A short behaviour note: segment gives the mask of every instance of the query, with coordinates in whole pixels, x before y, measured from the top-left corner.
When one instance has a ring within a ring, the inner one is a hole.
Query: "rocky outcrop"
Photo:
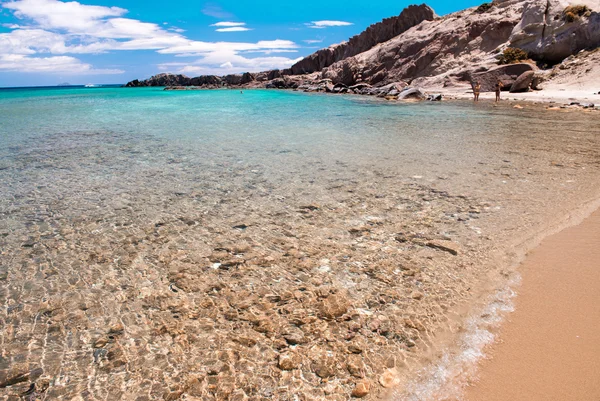
[[[481,85],[481,92],[487,92],[494,91],[498,81],[502,82],[504,86],[503,90],[509,91],[520,76],[531,71],[532,75],[537,68],[533,65],[528,63],[517,63],[519,64],[514,64],[498,66],[486,71],[472,74],[470,80],[472,82],[479,82]]]
[[[523,8],[522,19],[514,28],[509,39],[510,46],[519,48],[526,51],[535,59],[554,64],[563,60],[567,57],[585,49],[600,47],[600,3],[596,0],[580,0],[576,1],[554,0],[546,0],[542,1],[523,1]],[[576,10],[574,14],[571,10]]]
[[[423,4],[421,5],[412,5],[404,9],[399,16],[386,19],[369,27],[360,34],[353,37],[346,42],[320,50],[300,61],[291,67],[291,71],[292,75],[300,75],[320,71],[336,62],[343,60],[361,53],[370,49],[379,44],[387,41],[403,33],[407,30],[427,20],[433,20],[436,16],[434,11],[428,6]]]
[[[212,75],[208,76],[204,76],[196,77],[191,79],[190,84],[194,86],[220,86],[222,82],[222,78]]]
[[[135,80],[130,82],[126,84],[126,87],[136,87],[159,86],[188,86],[193,85],[193,79],[190,78],[184,75],[179,74],[179,75],[167,73],[162,73],[154,76],[149,79],[143,81]],[[200,78],[195,78],[196,80],[205,77],[198,77]]]
[[[418,85],[443,85],[447,82],[464,80],[469,77],[464,72],[472,70],[476,67],[488,69],[497,65],[496,55],[507,42],[521,15],[516,8],[506,8],[494,7],[482,14],[472,9],[457,13],[432,21],[425,21],[391,40],[358,55],[334,64],[323,71],[323,76],[330,78],[335,82],[342,81],[347,84],[363,81],[373,85],[384,85],[389,82],[404,81]]]
[[[533,64],[498,67],[499,58],[507,47],[515,47],[526,50],[533,59],[553,64],[586,48],[600,47],[600,17],[593,7],[600,8],[597,0],[578,0],[583,6],[566,9],[575,3],[570,0],[495,0],[484,7],[476,7],[441,17],[436,17],[432,9],[425,5],[408,7],[399,16],[382,21],[344,43],[319,51],[297,63],[289,69],[252,73],[191,78],[180,75],[160,74],[146,81],[133,81],[127,86],[179,86],[194,85],[207,88],[222,87],[253,87],[325,91],[333,93],[365,93],[380,96],[397,96],[375,89],[400,82],[416,87],[436,88],[467,85],[476,77],[482,81],[482,91],[492,91],[498,78],[504,82],[505,90],[509,90],[520,75],[536,69]],[[526,90],[522,86],[538,88],[548,74],[534,74],[532,81],[519,82],[514,90]]]
[[[528,71],[521,74],[515,81],[512,85],[510,89],[511,93],[523,92],[527,92],[532,84],[535,75],[535,71]]]

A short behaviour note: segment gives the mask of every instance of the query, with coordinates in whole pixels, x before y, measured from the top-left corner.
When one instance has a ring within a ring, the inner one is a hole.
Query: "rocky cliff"
[[[305,58],[287,70],[240,74],[221,77],[204,77],[190,78],[179,75],[161,74],[145,81],[132,81],[127,86],[166,86],[193,85],[203,87],[238,86],[277,88],[298,88],[334,91],[336,85],[339,90],[350,87],[361,88],[348,90],[357,93],[364,92],[366,86],[382,87],[392,83],[403,82],[422,87],[445,87],[469,83],[475,75],[485,80],[482,74],[495,68],[503,51],[510,47],[524,50],[529,55],[532,70],[537,70],[536,63],[543,68],[550,67],[583,50],[591,50],[600,47],[600,0],[495,0],[480,6],[438,18],[432,9],[425,5],[408,7],[398,16],[373,25],[347,42],[321,50]],[[517,78],[504,73],[505,77]]]
[[[295,75],[308,74],[319,71],[335,63],[366,51],[381,43],[385,42],[403,33],[424,21],[428,21],[433,20],[436,16],[434,11],[428,6],[423,4],[421,5],[412,5],[403,10],[399,16],[386,19],[369,27],[360,34],[352,37],[349,41],[320,50],[300,61],[291,67],[291,73]]]

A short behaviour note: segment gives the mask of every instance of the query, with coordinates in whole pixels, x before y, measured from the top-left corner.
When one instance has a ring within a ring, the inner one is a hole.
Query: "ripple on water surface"
[[[525,110],[518,119],[514,110],[461,103],[395,105],[357,97],[338,97],[274,91],[230,91],[166,92],[155,89],[98,89],[0,92],[0,298],[7,307],[0,309],[0,385],[0,398],[26,393],[31,381],[47,399],[193,399],[294,399],[294,394],[321,399],[346,399],[359,381],[370,381],[370,397],[386,395],[380,376],[390,369],[406,379],[436,353],[439,333],[455,330],[461,313],[474,298],[482,297],[482,283],[495,283],[489,294],[504,294],[512,245],[540,230],[552,217],[597,194],[600,134],[592,116]],[[456,359],[439,359],[439,372],[471,357],[487,337],[473,324],[471,347]],[[441,378],[433,374],[419,392]]]

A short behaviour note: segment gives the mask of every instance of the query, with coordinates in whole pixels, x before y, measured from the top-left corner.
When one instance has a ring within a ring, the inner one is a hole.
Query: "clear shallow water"
[[[345,399],[362,375],[376,383],[383,370],[395,366],[406,375],[422,365],[420,350],[435,350],[434,335],[448,328],[455,307],[470,300],[478,282],[501,266],[490,255],[530,232],[541,230],[548,219],[596,192],[599,141],[597,115],[564,114],[462,103],[392,104],[371,99],[271,91],[208,91],[168,92],[157,89],[94,89],[0,90],[0,298],[7,307],[2,309],[0,380],[37,367],[43,370],[39,385],[47,399],[155,399],[169,392],[206,399],[226,399],[242,393],[249,397],[287,399],[293,394],[305,394],[322,399]],[[301,355],[293,370],[282,369],[277,361],[289,352]],[[436,240],[461,250],[457,256],[423,244]],[[304,339],[298,347],[289,348],[284,337],[301,329]],[[440,394],[430,386],[445,375],[439,374],[414,393]],[[332,304],[341,304],[349,319],[331,319]],[[0,389],[2,398],[19,391],[18,387]],[[349,345],[362,353],[349,355]]]

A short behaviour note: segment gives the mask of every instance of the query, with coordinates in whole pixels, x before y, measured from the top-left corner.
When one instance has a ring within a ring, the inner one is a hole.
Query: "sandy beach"
[[[593,93],[589,90],[558,90],[552,90],[534,91],[522,93],[514,93],[502,92],[502,102],[511,102],[542,103],[556,106],[569,105],[573,103],[600,105],[600,95]],[[473,95],[469,88],[462,90],[455,88],[451,90],[437,89],[428,90],[427,93],[441,93],[448,98],[453,99],[472,99]],[[491,92],[485,92],[480,95],[480,101],[494,101],[495,97],[495,93]]]
[[[598,376],[600,368],[600,250],[597,245],[600,237],[600,211],[596,211],[593,215],[577,226],[566,229],[544,240],[541,245],[530,253],[520,269],[523,276],[522,287],[517,290],[516,309],[502,328],[497,342],[488,351],[489,358],[481,363],[480,376],[466,392],[467,401],[523,400],[532,401],[542,400],[579,401],[600,399],[600,383]]]

